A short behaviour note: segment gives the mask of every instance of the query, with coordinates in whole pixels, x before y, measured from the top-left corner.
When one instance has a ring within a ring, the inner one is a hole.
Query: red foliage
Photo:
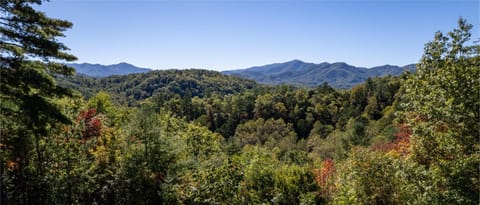
[[[77,122],[84,122],[84,129],[81,131],[82,135],[82,141],[88,140],[89,139],[93,137],[99,137],[103,126],[101,121],[100,120],[97,115],[96,109],[92,108],[81,112],[80,113],[77,118]]]
[[[13,161],[8,160],[7,163],[7,169],[10,171],[19,171],[20,167],[20,158],[17,158]]]
[[[386,152],[393,151],[403,156],[407,155],[410,144],[410,136],[412,135],[412,131],[407,125],[403,124],[398,126],[399,132],[398,132],[394,134],[395,138],[392,142],[388,143],[383,143],[372,145],[372,149],[376,150],[380,150]]]
[[[394,136],[396,137],[394,141],[392,143],[392,150],[402,155],[407,155],[408,153],[408,149],[410,145],[410,137],[412,134],[412,130],[406,125],[401,125],[397,128],[399,128],[399,132],[397,132]]]
[[[76,119],[78,123],[79,122],[85,120],[90,119],[96,116],[96,109],[92,108],[90,109],[88,109],[80,112]]]
[[[321,190],[319,194],[321,196],[325,198],[329,198],[329,197],[333,191],[334,187],[333,182],[333,177],[336,171],[335,166],[333,160],[329,159],[325,159],[327,160],[324,160],[320,169],[315,169],[314,172],[315,180],[317,184],[320,188]]]

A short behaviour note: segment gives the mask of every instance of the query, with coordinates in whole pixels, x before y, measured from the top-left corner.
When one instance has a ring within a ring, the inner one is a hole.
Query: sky
[[[362,0],[315,0],[311,1],[299,0],[232,0],[189,0],[185,1],[145,0],[53,0],[43,3],[38,9],[45,12],[47,16],[71,21],[74,25],[72,29],[65,31],[66,37],[58,39],[71,49],[71,53],[78,57],[78,63],[97,63],[106,65],[126,62],[141,67],[156,69],[171,69],[200,68],[214,70],[229,70],[289,61],[295,59],[313,63],[330,62],[345,62],[354,66],[371,67],[388,64],[393,65],[404,65],[418,62],[423,52],[424,44],[432,40],[436,31],[448,32],[456,28],[459,17],[463,17],[474,26],[472,39],[476,40],[480,39],[480,0],[474,0]]]

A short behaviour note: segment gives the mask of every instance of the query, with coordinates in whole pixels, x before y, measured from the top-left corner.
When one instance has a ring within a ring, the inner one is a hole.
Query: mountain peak
[[[325,62],[320,64],[308,63],[296,59],[283,63],[278,63],[237,70],[225,71],[223,73],[228,75],[232,75],[257,81],[258,83],[269,84],[288,84],[301,86],[314,87],[326,82],[333,87],[338,88],[350,88],[365,81],[369,78],[373,77],[389,75],[399,75],[406,69],[402,67],[390,65],[379,66],[368,69],[361,67],[352,66],[344,62],[329,63]]]
[[[115,65],[124,65],[133,66],[133,65],[125,62],[121,62],[117,64],[112,64]]]
[[[79,64],[72,63],[74,64],[68,64],[69,66],[74,67],[77,73],[93,77],[107,77],[113,75],[124,75],[136,73],[145,73],[150,71],[152,69],[137,67],[131,64],[125,62],[121,62],[117,64],[108,65],[94,64],[85,63]]]
[[[294,59],[292,60],[285,63],[305,63],[305,62],[297,59]]]

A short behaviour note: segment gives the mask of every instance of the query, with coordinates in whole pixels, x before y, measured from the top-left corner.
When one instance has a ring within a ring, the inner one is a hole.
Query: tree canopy
[[[1,34],[0,113],[1,204],[479,204],[479,154],[480,68],[479,45],[470,42],[472,25],[460,18],[457,28],[445,35],[439,32],[425,47],[425,52],[417,67],[417,72],[371,79],[349,90],[335,90],[326,83],[309,89],[285,85],[268,86],[206,70],[169,70],[97,79],[70,75],[74,72],[62,63],[76,59],[58,39],[72,24],[66,21],[50,18],[33,8],[41,0],[3,0],[1,4],[0,29]]]
[[[56,98],[71,95],[71,91],[57,85],[54,78],[55,75],[71,75],[75,70],[64,65],[62,62],[76,60],[74,56],[65,52],[69,49],[56,38],[64,36],[63,32],[73,25],[68,21],[50,18],[43,13],[32,8],[32,4],[42,4],[41,0],[3,0],[0,5],[0,41],[0,76],[1,146],[1,160],[3,165],[8,161],[14,162],[22,171],[9,178],[4,177],[4,169],[2,165],[2,185],[6,182],[6,186],[15,186],[14,194],[21,203],[32,203],[36,200],[45,199],[46,192],[42,192],[40,187],[47,182],[42,176],[45,170],[43,163],[44,157],[41,143],[49,134],[49,129],[58,122],[69,123],[70,121],[60,110],[52,100]],[[2,186],[2,197],[5,188]]]

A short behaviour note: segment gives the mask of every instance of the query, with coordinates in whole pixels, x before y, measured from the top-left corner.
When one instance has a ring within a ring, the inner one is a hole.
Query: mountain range
[[[78,63],[68,64],[68,65],[74,68],[75,68],[76,72],[80,74],[86,75],[92,77],[106,77],[114,75],[126,75],[136,73],[145,73],[151,71],[151,69],[145,68],[136,67],[136,66],[126,63],[122,62],[117,64],[109,65],[94,64],[86,63],[76,64]]]
[[[223,74],[230,75],[253,80],[259,83],[276,85],[281,84],[288,84],[307,87],[314,87],[326,82],[331,86],[337,88],[350,88],[365,81],[370,77],[379,77],[389,75],[399,75],[405,71],[415,72],[415,64],[411,64],[404,66],[384,65],[370,68],[356,67],[342,62],[332,63],[325,62],[320,64],[308,63],[299,60],[295,60],[283,63],[278,63],[236,70],[224,71]]]
[[[284,63],[277,63],[243,69],[223,71],[222,74],[253,80],[259,83],[276,85],[281,84],[287,84],[305,87],[314,87],[326,82],[331,86],[335,88],[350,88],[358,84],[365,82],[368,78],[375,77],[379,77],[389,75],[399,75],[405,71],[415,72],[415,64],[411,64],[404,66],[386,65],[369,68],[359,67],[353,66],[343,62],[331,63],[326,62],[318,64],[305,62],[298,60],[294,60]],[[84,63],[80,64],[68,64],[75,68],[78,73],[92,77],[106,77],[114,75],[124,75],[136,73],[145,73],[151,71],[151,69],[137,67],[127,63],[122,63],[111,65],[106,65]]]

